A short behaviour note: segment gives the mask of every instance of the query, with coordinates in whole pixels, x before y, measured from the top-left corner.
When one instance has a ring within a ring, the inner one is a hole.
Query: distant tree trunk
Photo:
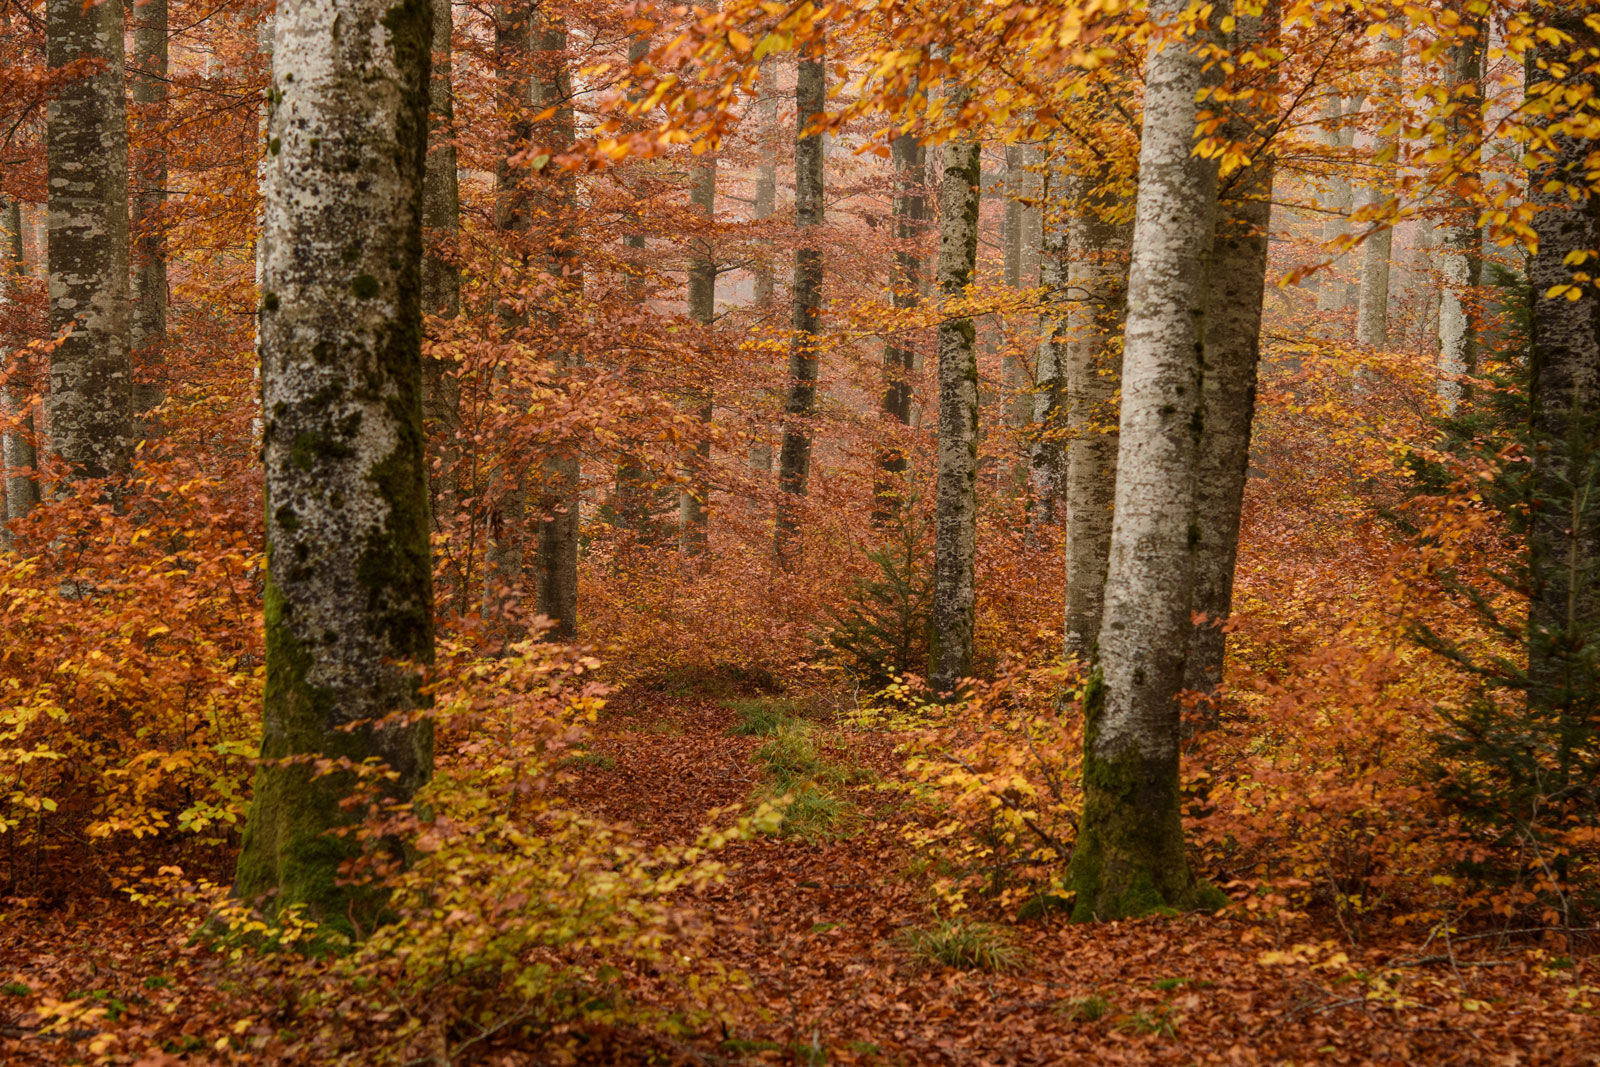
[[[1240,105],[1223,130],[1229,142],[1250,147],[1252,163],[1231,173],[1220,190],[1204,322],[1204,360],[1202,429],[1196,478],[1193,611],[1206,619],[1191,630],[1184,688],[1214,697],[1222,681],[1226,636],[1220,625],[1230,614],[1253,419],[1275,160],[1264,143],[1276,122],[1270,95],[1259,95]],[[1233,53],[1277,46],[1278,2],[1271,0],[1262,15],[1239,14],[1233,36]],[[1214,721],[1217,709],[1213,698],[1205,710]]]
[[[1144,114],[1125,341],[1119,453],[1111,550],[1098,652],[1088,686],[1083,764],[1084,809],[1067,879],[1075,894],[1074,919],[1108,919],[1196,902],[1196,887],[1185,857],[1179,786],[1179,702],[1190,622],[1195,474],[1199,441],[1202,323],[1216,193],[1216,163],[1196,156],[1197,95],[1205,83],[1205,60],[1196,51],[1206,34],[1179,36],[1187,0],[1151,0],[1150,19],[1167,46],[1152,45],[1146,61]]]
[[[1028,202],[1024,205],[1022,223],[1022,286],[1033,287],[1039,284],[1040,259],[1042,248],[1042,212],[1041,195],[1043,180],[1041,172],[1044,159],[1039,149],[1031,147],[1024,151],[1025,170],[1024,179]]]
[[[806,127],[826,106],[825,64],[819,39],[799,61],[797,75],[796,216],[799,244],[796,250],[792,296],[792,325],[794,330],[778,477],[779,488],[775,537],[778,565],[787,569],[797,561],[800,549],[799,500],[807,494],[812,441],[810,420],[814,410],[818,367],[823,261],[817,233],[823,221],[824,166],[822,133],[802,134]]]
[[[1393,228],[1386,223],[1382,229],[1368,237],[1364,244],[1357,322],[1357,338],[1360,343],[1381,350],[1389,347],[1388,326],[1391,261],[1393,253]],[[1384,103],[1393,107],[1396,97],[1402,40],[1385,38],[1378,47],[1385,57]],[[1392,176],[1395,170],[1394,158],[1395,138],[1379,136],[1374,146],[1377,167],[1382,175]],[[1390,193],[1386,183],[1377,183],[1369,188],[1366,199],[1370,205],[1382,204]],[[1392,158],[1383,159],[1386,153]]]
[[[1440,347],[1438,393],[1447,414],[1454,415],[1460,402],[1468,397],[1467,388],[1457,379],[1476,370],[1476,338],[1471,319],[1471,294],[1479,284],[1482,264],[1480,234],[1477,225],[1478,208],[1470,195],[1451,192],[1444,221],[1440,228],[1440,263],[1443,280],[1438,326]],[[1448,51],[1447,87],[1451,94],[1451,110],[1446,119],[1447,147],[1461,160],[1450,184],[1451,190],[1478,183],[1483,113],[1482,87],[1486,26],[1481,18],[1463,23],[1462,30],[1469,34],[1451,45]]]
[[[778,128],[778,93],[774,60],[769,56],[760,62],[757,102],[760,145],[752,218],[758,222],[772,218],[776,207]],[[764,475],[772,474],[773,450],[767,422],[767,406],[777,400],[764,390],[759,400],[760,412],[756,435],[749,448],[747,462],[749,469]],[[757,242],[754,295],[756,306],[765,307],[772,303],[774,290],[774,274],[769,240],[763,239]]]
[[[9,550],[17,546],[12,524],[25,518],[39,502],[39,492],[36,471],[35,426],[27,374],[16,353],[0,353],[0,374],[5,376],[4,384],[0,386],[0,417],[20,424],[6,431],[0,445],[0,459],[7,471],[5,486],[5,513],[0,518],[0,547]],[[0,263],[0,305],[11,302],[15,288],[26,273],[20,204],[15,199],[4,201],[0,218],[4,223],[4,261]]]
[[[1041,529],[1054,523],[1065,471],[1066,455],[1063,444],[1064,354],[1069,320],[1070,224],[1064,219],[1042,225],[1039,280],[1045,292],[1035,367],[1029,465],[1028,540],[1036,543]],[[1052,172],[1058,181],[1065,177],[1065,171],[1058,167]],[[1051,177],[1046,176],[1044,193],[1051,193]]]
[[[1067,542],[1064,649],[1067,656],[1089,661],[1099,632],[1110,548],[1117,477],[1118,421],[1116,394],[1121,385],[1122,363],[1121,340],[1126,316],[1133,223],[1128,203],[1105,191],[1112,187],[1109,173],[1101,173],[1092,184],[1086,176],[1074,176],[1068,184],[1067,200],[1074,206],[1069,236],[1070,327],[1063,353],[1062,376],[1067,401],[1065,491]]]
[[[1003,465],[1004,489],[1012,495],[1026,492],[1029,467],[1025,441],[1032,411],[1031,382],[1021,359],[1008,345],[1002,357],[1002,386],[1006,424],[1018,445],[1017,451],[1008,463]],[[1023,288],[1027,215],[1024,200],[1027,196],[1030,175],[1026,165],[1024,147],[1019,144],[1005,147],[1003,270],[1006,285],[1013,289]]]
[[[546,490],[541,500],[536,585],[538,612],[551,620],[550,639],[567,640],[576,634],[581,470],[575,448],[561,448],[546,464]],[[575,139],[575,117],[565,21],[546,17],[540,9],[533,38],[534,63],[532,111],[537,114],[554,108],[554,116],[542,133],[546,155],[567,149]],[[571,217],[576,209],[575,178],[569,171],[541,177],[546,216],[561,220],[548,251],[546,268],[556,283],[561,307],[570,293],[581,290],[582,281]],[[571,352],[556,352],[554,361],[566,371],[575,368],[577,360]]]
[[[924,150],[918,137],[903,132],[890,143],[896,184],[891,208],[894,239],[897,243],[891,270],[891,301],[896,310],[903,311],[917,307],[921,299],[921,259],[917,246],[923,234],[927,216]],[[884,384],[880,407],[889,433],[897,435],[912,422],[912,378],[916,360],[915,344],[902,332],[891,333],[884,350]],[[879,476],[876,484],[873,518],[878,525],[888,522],[901,506],[908,457],[897,440],[883,448],[878,455]]]
[[[458,264],[459,198],[452,84],[452,13],[450,0],[433,0],[429,146],[425,166],[423,199],[424,253],[421,265],[423,313],[443,319],[453,319],[460,313],[460,272]],[[451,364],[437,356],[424,359],[424,411],[432,454],[430,461],[430,511],[437,529],[452,530],[458,509],[460,389]],[[452,571],[446,592],[451,610],[458,613],[466,609],[465,574]]]
[[[972,670],[975,614],[976,486],[978,431],[978,381],[974,327],[970,317],[944,318],[937,329],[939,412],[937,452],[935,554],[929,682],[937,693],[951,693]],[[980,202],[980,145],[975,138],[965,137],[945,143],[942,159],[937,285],[945,301],[963,300],[975,266]],[[954,93],[955,107],[964,102],[964,92]]]
[[[710,488],[707,479],[711,457],[711,445],[708,437],[696,442],[694,455],[683,471],[687,486],[680,494],[680,551],[687,557],[703,556],[708,548],[708,526],[707,503]],[[689,265],[687,303],[690,318],[705,328],[708,338],[715,315],[715,290],[716,266],[713,256],[710,230],[696,250]],[[715,157],[708,153],[701,156],[690,172],[690,198],[693,211],[706,219],[709,226],[714,218],[717,165]],[[687,398],[689,406],[705,432],[709,432],[713,414],[713,396],[707,387],[694,389]]]
[[[1592,255],[1600,243],[1600,197],[1593,188],[1593,140],[1583,135],[1584,104],[1600,92],[1600,78],[1591,66],[1600,35],[1585,19],[1593,7],[1578,0],[1534,0],[1536,24],[1562,31],[1570,40],[1557,44],[1539,37],[1528,59],[1529,100],[1543,105],[1537,121],[1550,137],[1544,156],[1529,177],[1529,199],[1540,209],[1533,222],[1539,243],[1528,265],[1532,298],[1531,427],[1534,444],[1533,508],[1528,533],[1531,594],[1528,643],[1531,710],[1556,718],[1563,730],[1594,731],[1593,720],[1579,720],[1592,701],[1592,651],[1600,601],[1595,575],[1600,566],[1600,518],[1593,498],[1600,473],[1600,301],[1592,281],[1574,279],[1574,274],[1593,274]],[[1550,790],[1563,788],[1553,769]],[[1591,263],[1569,261],[1587,252]]]
[[[503,155],[497,167],[493,226],[506,236],[503,251],[514,265],[513,278],[526,278],[528,264],[527,233],[531,227],[531,209],[525,176],[511,160],[525,155],[530,144],[532,115],[529,64],[531,0],[502,0],[495,5],[495,69],[500,78],[498,93],[503,111],[513,116]],[[521,602],[525,543],[526,490],[522,465],[515,455],[501,454],[493,465],[487,505],[483,593],[483,612],[501,636],[509,636],[511,620]],[[511,294],[501,294],[496,315],[507,338],[523,334],[528,315]],[[508,368],[498,368],[492,388],[503,393],[512,389]]]
[[[656,538],[654,480],[643,456],[633,450],[625,450],[618,457],[616,467],[616,496],[615,519],[619,528],[633,532],[643,540],[653,542]],[[638,271],[642,272],[646,238],[638,229],[631,229],[622,236],[626,254]],[[651,42],[647,36],[637,35],[630,40],[628,54],[630,69],[648,56]],[[635,392],[643,392],[642,372],[636,362],[630,362],[625,371],[626,380]],[[636,274],[629,285],[634,302],[642,306],[647,298],[642,278]]]
[[[432,773],[432,722],[373,723],[422,708],[417,666],[433,659],[433,638],[420,344],[421,197],[427,129],[430,22],[428,5],[377,0],[291,0],[278,8],[266,194],[265,286],[261,304],[267,557],[265,694],[261,758],[235,876],[235,893],[274,912],[303,904],[312,919],[358,934],[380,919],[382,889],[336,883],[339,865],[363,850],[358,837],[329,835],[358,816],[340,806],[358,784],[346,770],[320,775],[315,761],[377,759],[398,776],[381,787],[392,801],[407,801]],[[400,860],[403,846],[392,839],[380,846]]]
[[[1326,208],[1332,213],[1325,216],[1322,225],[1322,239],[1329,245],[1348,232],[1350,215],[1353,208],[1353,192],[1346,164],[1336,163],[1328,180]],[[1323,139],[1330,148],[1347,149],[1353,146],[1355,129],[1351,121],[1360,110],[1361,98],[1345,101],[1330,87],[1323,100],[1323,118],[1327,125],[1322,134]],[[1342,312],[1348,307],[1352,286],[1345,276],[1348,260],[1348,253],[1332,254],[1332,266],[1321,279],[1317,290],[1319,311]]]
[[[47,105],[50,325],[53,336],[71,331],[51,355],[49,406],[51,444],[65,464],[65,478],[93,478],[126,471],[130,461],[133,407],[130,325],[128,196],[123,4],[113,1],[86,6],[79,0],[48,0],[46,11],[48,66],[52,71],[86,60],[92,73],[67,81]]]
[[[130,224],[135,243],[133,247],[131,346],[145,382],[134,385],[134,412],[141,415],[161,405],[165,397],[165,356],[167,304],[167,277],[163,219],[168,175],[166,141],[168,50],[168,0],[146,0],[129,6],[133,24],[134,69],[129,80],[143,135],[140,151],[134,161]],[[140,430],[147,435],[153,428],[147,424]]]

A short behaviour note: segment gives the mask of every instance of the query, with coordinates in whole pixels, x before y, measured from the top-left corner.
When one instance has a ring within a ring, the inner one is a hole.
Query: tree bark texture
[[[1146,63],[1144,115],[1125,336],[1119,454],[1111,547],[1098,652],[1088,687],[1083,766],[1084,810],[1068,876],[1077,920],[1106,919],[1195,903],[1196,889],[1185,855],[1179,789],[1179,705],[1188,635],[1195,533],[1194,480],[1200,435],[1204,300],[1217,183],[1215,162],[1195,156],[1197,97],[1207,78],[1197,46],[1207,32],[1182,33],[1186,0],[1152,0],[1149,13],[1156,29]]]
[[[655,479],[643,456],[629,450],[619,454],[616,467],[616,491],[615,520],[621,529],[630,531],[645,542],[655,542],[659,533],[655,513]],[[645,235],[636,229],[631,229],[623,235],[623,245],[636,270],[641,272],[646,241]],[[650,50],[650,37],[641,34],[633,37],[629,42],[628,61],[630,69],[647,57]],[[636,362],[630,361],[625,370],[627,380],[636,392],[644,393],[642,371]],[[630,282],[630,291],[634,300],[641,305],[646,301],[646,293],[641,273],[635,273]]]
[[[140,149],[132,162],[131,231],[133,236],[131,345],[141,381],[134,385],[134,411],[141,416],[164,402],[167,301],[167,268],[163,218],[168,177],[166,141],[168,52],[168,0],[145,0],[130,6],[134,46],[133,69],[128,79],[142,134]]]
[[[920,305],[922,261],[917,249],[926,225],[925,166],[923,146],[915,135],[902,133],[890,144],[895,180],[891,212],[895,249],[890,280],[892,304],[897,311],[906,311]],[[897,435],[912,422],[912,380],[917,356],[912,339],[898,331],[887,340],[884,353],[884,380],[881,409],[889,433]],[[874,522],[888,522],[900,505],[908,459],[904,448],[896,441],[882,448],[878,457],[879,476],[875,490]]]
[[[1070,306],[1067,285],[1070,272],[1070,222],[1051,220],[1042,224],[1039,275],[1044,294],[1044,307],[1040,314],[1040,338],[1036,351],[1029,448],[1028,540],[1035,542],[1041,529],[1054,523],[1065,471],[1063,367]],[[1058,183],[1068,177],[1064,169],[1057,166],[1052,174]],[[1051,178],[1046,178],[1045,193],[1049,193]]]
[[[1069,324],[1063,349],[1062,377],[1066,403],[1064,499],[1067,535],[1064,651],[1068,657],[1089,661],[1098,636],[1110,548],[1119,445],[1116,395],[1122,378],[1122,340],[1127,304],[1133,220],[1127,203],[1106,192],[1112,177],[1104,171],[1093,184],[1080,175],[1068,181],[1068,200],[1074,207],[1069,232]]]
[[[937,330],[939,405],[935,515],[935,552],[929,680],[936,693],[951,693],[972,670],[975,617],[976,487],[978,432],[978,379],[974,324],[969,317],[944,317]],[[975,267],[980,203],[980,146],[976,139],[965,137],[946,143],[941,159],[939,250],[936,281],[941,296],[948,302],[964,300]]]
[[[1528,646],[1531,708],[1547,713],[1584,707],[1589,695],[1573,692],[1589,684],[1592,676],[1574,663],[1582,657],[1574,654],[1600,629],[1600,513],[1591,498],[1600,479],[1600,300],[1593,281],[1574,281],[1575,272],[1592,273],[1592,256],[1600,244],[1600,200],[1592,186],[1592,142],[1562,121],[1577,118],[1567,100],[1592,100],[1600,88],[1594,57],[1600,48],[1600,33],[1584,22],[1591,9],[1577,0],[1543,0],[1533,6],[1540,23],[1568,34],[1570,42],[1559,44],[1540,38],[1529,63],[1530,105],[1551,139],[1530,179],[1530,200],[1540,209],[1534,220],[1539,247],[1528,263],[1533,304],[1531,388],[1535,503],[1528,532],[1531,594]],[[1568,262],[1573,253],[1589,253],[1589,263]]]
[[[1440,346],[1438,395],[1447,414],[1453,415],[1468,392],[1459,377],[1474,372],[1476,364],[1476,338],[1472,320],[1472,293],[1480,282],[1482,259],[1477,207],[1468,196],[1451,191],[1439,236],[1442,283],[1438,330]],[[1482,19],[1462,25],[1469,34],[1458,40],[1448,49],[1447,84],[1451,93],[1451,111],[1446,122],[1450,150],[1460,158],[1451,188],[1478,183],[1483,114],[1482,82],[1486,27]]]
[[[35,426],[27,374],[14,352],[0,352],[0,416],[17,424],[0,438],[0,461],[6,469],[5,490],[5,511],[0,517],[0,548],[15,549],[16,538],[13,524],[25,518],[40,501],[36,470]],[[20,202],[8,199],[0,207],[0,219],[3,223],[3,259],[0,263],[0,305],[12,301],[15,287],[26,274]]]
[[[690,173],[690,199],[693,212],[706,220],[707,234],[698,241],[689,265],[687,298],[689,317],[703,328],[708,339],[714,321],[716,265],[714,260],[710,227],[714,218],[717,165],[715,157],[708,153],[698,158]],[[694,452],[684,469],[685,487],[680,493],[680,551],[687,557],[703,556],[709,547],[708,503],[709,487],[707,476],[711,459],[711,445],[708,438],[696,442]],[[695,388],[686,399],[696,419],[709,431],[713,415],[713,398],[708,388]]]
[[[1030,176],[1024,146],[1018,144],[1005,146],[1006,172],[1004,182],[1003,268],[1006,285],[1014,289],[1023,287],[1027,214],[1024,200],[1028,197]],[[1002,388],[1005,399],[1004,410],[1006,423],[1018,445],[1018,452],[1004,465],[1005,489],[1012,494],[1026,492],[1029,465],[1025,441],[1032,411],[1031,380],[1023,361],[1008,345],[1002,357]]]
[[[47,63],[51,70],[87,60],[93,72],[65,83],[47,105],[48,233],[50,325],[53,336],[71,331],[51,355],[49,406],[51,443],[68,479],[126,472],[130,461],[133,406],[129,277],[127,139],[124,70],[123,4],[113,1],[86,6],[79,0],[49,0],[46,6]]]
[[[1387,224],[1364,241],[1357,321],[1357,339],[1362,344],[1380,350],[1388,348],[1388,328],[1391,260],[1393,253],[1393,228]],[[1377,46],[1384,57],[1383,103],[1391,108],[1398,103],[1399,70],[1403,41],[1398,38],[1386,38]],[[1391,178],[1396,170],[1394,160],[1395,138],[1380,135],[1374,146],[1374,158],[1380,173]],[[1387,184],[1376,184],[1367,189],[1366,200],[1369,205],[1382,204],[1389,196]]]
[[[237,868],[234,890],[274,911],[303,905],[313,919],[358,932],[381,917],[381,890],[335,884],[339,866],[361,847],[355,837],[328,835],[353,817],[340,803],[356,786],[350,772],[317,776],[314,761],[377,758],[398,776],[383,788],[393,800],[406,800],[431,775],[432,722],[379,722],[423,707],[417,665],[433,658],[432,602],[422,410],[420,271],[431,20],[427,0],[285,0],[277,8],[266,187],[264,280],[260,316],[266,490],[267,580],[265,596],[267,671],[260,766]]]
[[[822,250],[813,243],[823,220],[824,165],[822,133],[804,134],[813,117],[823,112],[826,105],[825,65],[819,40],[798,63],[797,81],[796,200],[796,221],[799,243],[796,249],[792,293],[792,320],[793,336],[778,477],[779,488],[775,536],[777,561],[784,568],[794,565],[800,550],[799,500],[807,494],[812,444],[811,418],[814,412],[818,368],[823,272]]]
[[[1275,162],[1265,143],[1275,125],[1276,115],[1266,95],[1237,101],[1223,129],[1226,140],[1250,146],[1251,163],[1229,174],[1220,188],[1204,321],[1203,424],[1196,479],[1193,611],[1206,619],[1191,630],[1184,688],[1214,697],[1222,681],[1226,639],[1222,624],[1230,614],[1254,411]],[[1278,3],[1269,2],[1263,15],[1240,14],[1233,33],[1232,51],[1236,55],[1277,42]],[[1204,710],[1213,720],[1217,711],[1214,698]]]

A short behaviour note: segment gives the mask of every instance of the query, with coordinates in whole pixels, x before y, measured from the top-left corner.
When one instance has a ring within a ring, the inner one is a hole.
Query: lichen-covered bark
[[[53,71],[71,64],[86,63],[91,73],[67,80],[47,105],[48,235],[50,326],[53,335],[69,334],[51,353],[49,406],[51,444],[68,478],[99,477],[127,470],[131,453],[133,404],[129,281],[127,135],[124,89],[124,7],[118,1],[87,5],[78,0],[48,0],[46,7],[47,66]]]
[[[546,489],[541,501],[535,587],[538,612],[553,622],[547,637],[563,641],[575,635],[577,627],[577,586],[581,474],[577,450],[567,446],[546,462]],[[534,22],[531,110],[537,114],[553,109],[554,115],[536,134],[545,155],[566,150],[575,138],[575,116],[565,20],[546,15],[541,7]],[[545,268],[557,285],[555,307],[545,312],[554,327],[556,318],[582,288],[582,265],[577,256],[575,235],[563,224],[544,254]],[[542,213],[551,218],[571,219],[576,197],[575,177],[569,172],[542,175],[539,186]],[[578,357],[571,352],[555,352],[554,363],[569,370],[577,365]]]
[[[1277,120],[1267,92],[1236,104],[1222,135],[1235,144],[1249,146],[1252,163],[1230,173],[1220,188],[1204,324],[1203,426],[1196,477],[1193,611],[1206,619],[1191,630],[1184,688],[1213,696],[1222,682],[1226,636],[1220,624],[1231,614],[1232,593],[1253,419],[1275,159],[1266,144]],[[1277,47],[1278,3],[1271,0],[1262,15],[1240,14],[1230,47],[1235,55]],[[1203,709],[1213,719],[1216,711],[1214,700]]]
[[[376,758],[397,774],[388,795],[405,800],[431,775],[432,723],[379,721],[423,706],[416,665],[433,657],[432,604],[421,402],[420,219],[431,29],[428,0],[285,0],[277,7],[266,181],[264,286],[260,307],[267,549],[266,616],[267,670],[260,766],[235,877],[235,892],[274,911],[299,904],[318,920],[360,932],[381,915],[381,891],[335,885],[339,865],[360,849],[355,837],[328,834],[354,817],[339,804],[355,785],[348,771],[317,776],[313,761]]]
[[[1585,120],[1571,106],[1576,101],[1592,102],[1600,91],[1595,55],[1600,55],[1600,32],[1584,20],[1591,8],[1578,0],[1540,0],[1533,6],[1538,23],[1558,30],[1570,40],[1560,44],[1541,37],[1531,54],[1528,72],[1530,103],[1550,142],[1544,158],[1530,176],[1530,200],[1540,209],[1533,222],[1539,245],[1528,266],[1532,297],[1531,427],[1537,447],[1533,451],[1535,502],[1528,530],[1530,589],[1529,643],[1530,705],[1542,711],[1568,711],[1575,681],[1582,685],[1586,675],[1572,666],[1576,648],[1593,639],[1600,608],[1600,528],[1594,503],[1585,499],[1594,489],[1596,455],[1600,445],[1600,298],[1592,281],[1576,281],[1574,273],[1594,273],[1588,264],[1568,262],[1571,256],[1600,249],[1600,198],[1592,188],[1594,141],[1574,134]],[[1579,299],[1569,299],[1575,284]]]
[[[1067,282],[1072,295],[1061,370],[1066,403],[1064,500],[1067,532],[1064,648],[1066,656],[1088,661],[1095,644],[1100,624],[1111,535],[1119,440],[1116,396],[1121,380],[1122,345],[1133,222],[1131,206],[1110,191],[1110,175],[1103,172],[1093,183],[1079,175],[1069,180],[1067,200],[1074,205],[1068,240],[1071,249]]]
[[[898,310],[907,311],[920,303],[921,258],[916,250],[926,225],[925,168],[924,148],[917,136],[902,133],[890,143],[895,182],[891,210],[895,247],[890,280],[892,305]],[[898,332],[890,335],[884,349],[883,390],[880,406],[889,433],[898,435],[901,427],[910,426],[912,411],[912,378],[917,354],[909,338]],[[896,440],[885,446],[876,458],[879,475],[875,486],[874,523],[885,523],[896,513],[904,488],[901,477],[907,469],[907,454]]]
[[[1040,338],[1036,352],[1029,460],[1028,536],[1030,543],[1036,541],[1042,528],[1055,522],[1057,506],[1065,473],[1063,364],[1070,308],[1067,286],[1070,269],[1070,228],[1066,219],[1053,219],[1043,226],[1039,268],[1040,284],[1044,291],[1044,307],[1040,314]],[[1065,171],[1057,167],[1057,181],[1065,177]],[[1048,194],[1050,178],[1044,183]]]
[[[817,40],[798,63],[796,96],[797,136],[795,151],[797,243],[792,290],[792,321],[793,335],[778,476],[779,490],[775,528],[775,554],[780,567],[792,566],[800,550],[799,500],[807,493],[811,453],[811,417],[814,411],[818,368],[823,272],[822,250],[814,243],[824,215],[823,137],[820,133],[804,134],[813,117],[825,111],[826,79],[821,40]]]
[[[1442,285],[1438,327],[1440,345],[1438,395],[1447,414],[1453,414],[1468,392],[1459,378],[1476,370],[1476,338],[1471,319],[1472,293],[1479,283],[1482,263],[1476,206],[1470,196],[1452,191],[1448,196],[1447,212],[1439,231]],[[1461,38],[1449,47],[1446,76],[1451,99],[1445,121],[1450,148],[1455,156],[1450,190],[1478,183],[1483,114],[1482,84],[1486,26],[1481,17],[1463,22]]]
[[[945,316],[937,330],[939,405],[935,515],[935,549],[929,681],[937,693],[950,693],[971,673],[975,618],[976,482],[978,431],[978,380],[974,326],[971,318]],[[935,280],[945,301],[964,300],[975,264],[980,200],[980,146],[975,138],[962,138],[945,144],[941,160],[939,253]],[[965,97],[958,91],[954,96],[958,107]]]
[[[167,274],[163,216],[168,175],[166,144],[168,49],[168,0],[145,0],[129,6],[133,29],[134,54],[129,79],[132,97],[143,135],[137,156],[132,162],[131,228],[134,242],[133,249],[131,344],[139,381],[134,388],[134,411],[141,414],[159,406],[164,401],[167,300]]]
[[[35,428],[24,367],[20,366],[15,353],[0,351],[0,376],[5,377],[0,387],[0,415],[16,425],[0,438],[0,463],[5,467],[5,510],[0,515],[0,548],[11,549],[17,547],[12,523],[25,518],[39,502],[34,436]],[[0,205],[0,254],[0,305],[10,302],[15,284],[26,272],[20,203],[12,198]]]
[[[711,457],[710,440],[697,441],[694,453],[684,470],[686,486],[679,494],[680,550],[687,557],[703,556],[708,550],[707,474]],[[709,231],[694,250],[688,269],[687,301],[689,317],[709,332],[714,319],[716,266]],[[692,211],[709,222],[714,218],[717,168],[715,156],[707,153],[690,170],[690,199]],[[708,388],[692,390],[686,405],[707,430],[713,416],[713,400]]]
[[[1194,477],[1201,427],[1202,323],[1217,181],[1215,163],[1195,155],[1197,96],[1204,84],[1204,63],[1195,46],[1205,30],[1184,34],[1186,0],[1152,0],[1149,14],[1156,29],[1146,64],[1144,115],[1124,346],[1118,473],[1104,611],[1088,704],[1083,763],[1084,811],[1068,874],[1076,919],[1107,919],[1194,902],[1194,881],[1185,859],[1178,771],[1179,703],[1189,626],[1194,528]]]
[[[533,116],[529,76],[532,10],[530,0],[501,0],[494,8],[494,65],[498,78],[497,92],[503,111],[511,117],[503,153],[497,164],[493,224],[505,236],[503,253],[510,261],[514,278],[525,277],[529,263],[526,234],[531,227],[531,205],[523,168],[529,155]],[[483,613],[499,636],[510,636],[523,593],[522,580],[526,542],[527,495],[524,466],[518,456],[502,454],[496,458],[486,499],[486,536],[482,597]],[[500,326],[506,335],[516,336],[526,325],[527,315],[510,294],[504,294],[496,309]],[[494,390],[514,405],[518,401],[505,368],[496,372]]]
[[[1364,241],[1357,319],[1357,338],[1360,343],[1379,350],[1387,348],[1391,262],[1393,251],[1393,229],[1385,226]],[[1373,185],[1367,190],[1366,201],[1369,205],[1382,204],[1389,194],[1387,181],[1392,181],[1395,165],[1392,155],[1395,149],[1395,138],[1379,136],[1374,145],[1374,157],[1380,173],[1386,180]],[[1397,104],[1398,80],[1402,49],[1402,40],[1385,38],[1377,45],[1384,58],[1382,103],[1392,108]]]

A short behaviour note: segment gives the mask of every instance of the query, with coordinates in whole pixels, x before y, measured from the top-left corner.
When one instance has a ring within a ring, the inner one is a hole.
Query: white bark
[[[0,389],[0,416],[16,424],[0,440],[0,462],[5,468],[5,510],[0,515],[0,548],[11,549],[17,546],[12,524],[25,518],[39,502],[39,491],[36,473],[37,457],[34,438],[35,426],[24,367],[15,358],[15,353],[0,350],[0,376],[5,377]],[[26,275],[21,211],[19,201],[7,200],[0,208],[0,222],[4,223],[0,239],[0,306],[12,300],[15,285]]]

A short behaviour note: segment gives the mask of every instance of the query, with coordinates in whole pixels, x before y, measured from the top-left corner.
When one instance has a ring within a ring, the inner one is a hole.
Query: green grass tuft
[[[726,731],[731,736],[772,736],[795,724],[797,718],[793,702],[788,700],[756,698],[724,701],[724,705],[734,711],[739,720]]]
[[[590,751],[583,751],[566,755],[558,761],[558,765],[564,768],[594,768],[600,770],[612,770],[616,765],[615,759],[606,754]]]
[[[994,924],[959,919],[939,921],[927,928],[905,928],[897,937],[902,946],[915,958],[925,963],[960,969],[999,972],[1014,970],[1023,965],[1026,955],[1010,930]]]
[[[1086,996],[1066,999],[1056,1006],[1056,1011],[1069,1021],[1080,1022],[1096,1022],[1107,1016],[1112,1008],[1111,1002],[1101,994],[1095,993]]]

